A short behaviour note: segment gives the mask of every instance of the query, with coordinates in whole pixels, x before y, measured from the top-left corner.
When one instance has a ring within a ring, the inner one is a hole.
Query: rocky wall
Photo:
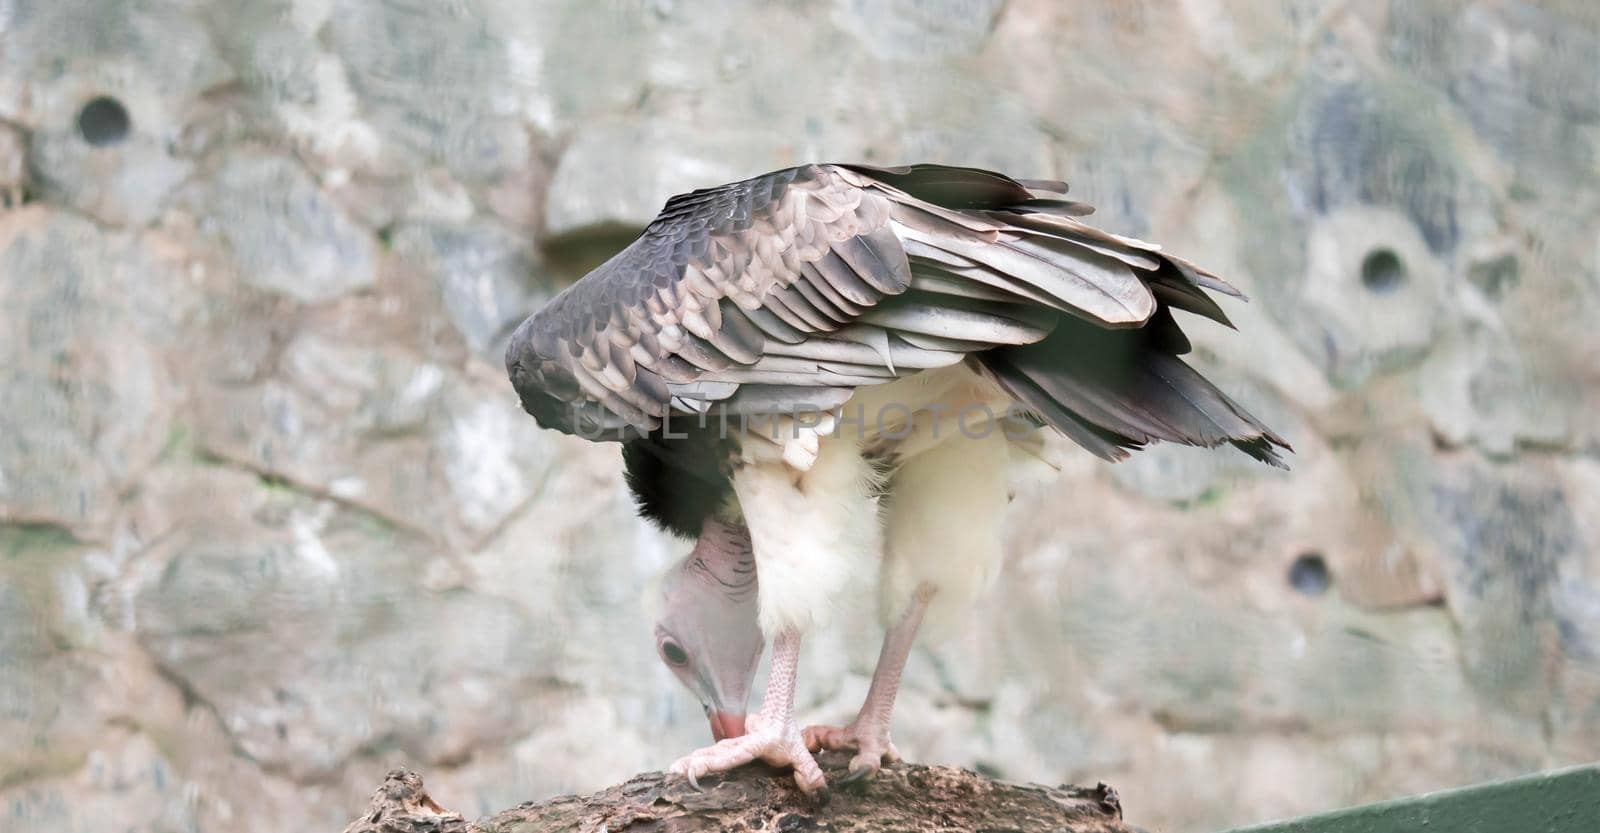
[[[8,0],[0,15],[0,829],[266,832],[338,829],[393,765],[425,771],[434,797],[469,816],[526,799],[606,786],[707,741],[703,718],[653,656],[647,600],[656,574],[686,548],[633,519],[615,450],[541,432],[521,413],[499,366],[504,339],[522,316],[630,238],[670,194],[808,160],[941,161],[1069,180],[1106,229],[1152,239],[1225,275],[1253,298],[1226,306],[1239,332],[1195,322],[1196,363],[1295,443],[1292,473],[1265,470],[1236,455],[1160,447],[1113,468],[1063,445],[1018,478],[1007,570],[964,634],[915,653],[894,730],[907,756],[1027,781],[1114,783],[1133,823],[1155,830],[1199,831],[1600,758],[1600,187],[1600,14],[1581,0],[1118,0],[913,0],[751,4],[712,0]],[[865,610],[808,642],[800,698],[806,718],[837,721],[854,712],[875,659],[875,621]]]

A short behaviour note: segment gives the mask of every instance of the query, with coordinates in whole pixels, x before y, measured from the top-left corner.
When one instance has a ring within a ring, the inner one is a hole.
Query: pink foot
[[[857,754],[850,761],[848,775],[839,782],[848,783],[871,775],[879,770],[884,761],[895,762],[900,760],[900,755],[890,739],[887,723],[872,721],[863,721],[859,716],[856,721],[843,727],[825,726],[820,725],[807,727],[802,734],[806,747],[811,751],[832,750],[856,750]]]
[[[870,776],[881,768],[883,761],[895,762],[901,758],[890,739],[890,720],[902,672],[924,612],[935,591],[931,585],[925,584],[919,586],[901,620],[887,631],[876,669],[865,700],[855,720],[843,727],[813,726],[805,729],[803,736],[807,748],[813,750],[858,750],[849,765],[849,774],[839,782],[846,783]]]
[[[684,776],[698,789],[698,777],[711,773],[724,772],[758,759],[774,766],[793,768],[796,783],[804,793],[814,795],[827,787],[824,776],[801,735],[791,723],[768,722],[760,715],[752,715],[745,735],[720,741],[713,745],[695,751],[675,762],[668,771]]]

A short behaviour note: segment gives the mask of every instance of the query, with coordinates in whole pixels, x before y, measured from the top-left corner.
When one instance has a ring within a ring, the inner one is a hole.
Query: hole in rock
[[[129,132],[131,124],[129,115],[123,104],[115,98],[101,95],[87,102],[80,111],[77,122],[80,134],[90,145],[101,147],[117,143],[124,139]]]
[[[1325,558],[1319,552],[1307,552],[1300,555],[1294,560],[1289,569],[1287,579],[1290,586],[1297,591],[1308,596],[1318,596],[1326,592],[1331,585],[1331,576]]]
[[[1361,280],[1364,287],[1374,293],[1388,293],[1398,288],[1405,280],[1405,267],[1396,253],[1388,248],[1372,250],[1364,259],[1361,265]]]

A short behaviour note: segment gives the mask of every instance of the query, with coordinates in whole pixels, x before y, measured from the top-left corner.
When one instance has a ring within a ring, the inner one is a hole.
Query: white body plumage
[[[1017,426],[1002,421],[1013,401],[1000,388],[967,367],[963,365],[920,373],[885,385],[860,388],[839,410],[831,430],[784,427],[776,444],[766,435],[750,435],[742,439],[743,464],[733,474],[734,489],[752,537],[760,585],[760,623],[769,637],[787,628],[803,630],[825,621],[848,585],[878,578],[881,617],[888,623],[902,615],[920,585],[935,590],[924,627],[934,635],[948,633],[971,603],[989,587],[1000,567],[1010,439]],[[886,474],[873,464],[874,458],[893,461]]]

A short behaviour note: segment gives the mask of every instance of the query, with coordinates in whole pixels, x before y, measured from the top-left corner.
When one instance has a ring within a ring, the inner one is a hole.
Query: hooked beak
[[[712,710],[707,713],[715,742],[745,735],[745,715]]]

